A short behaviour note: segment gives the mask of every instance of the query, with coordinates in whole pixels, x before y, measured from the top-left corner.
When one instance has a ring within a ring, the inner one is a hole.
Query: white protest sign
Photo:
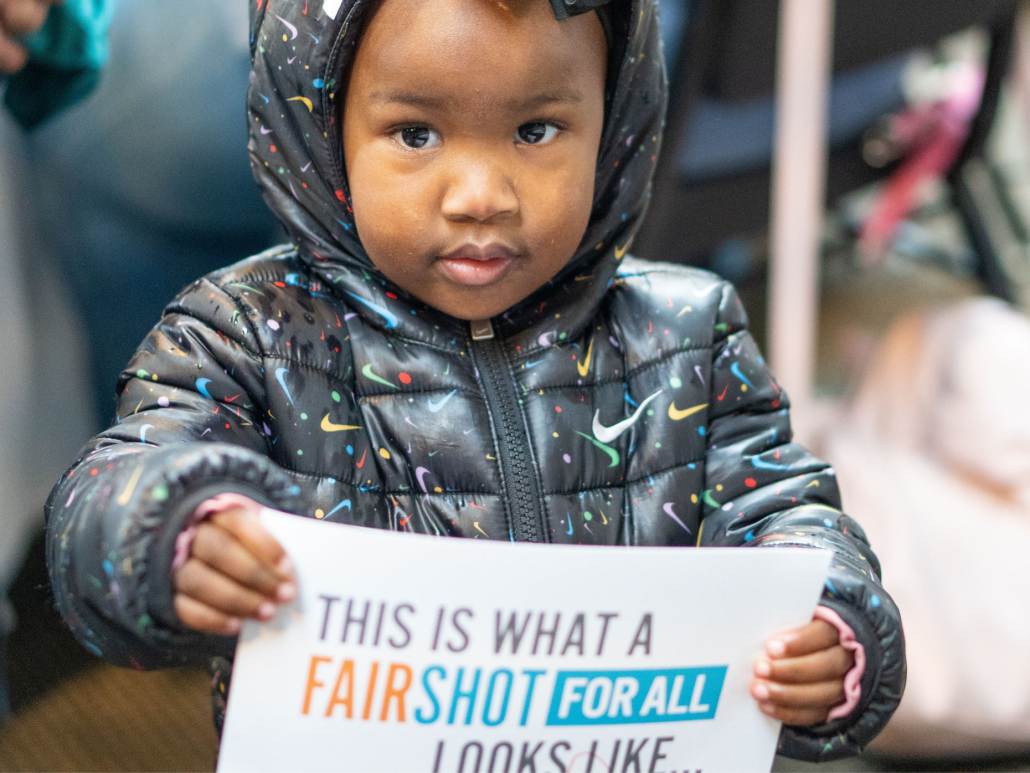
[[[760,713],[748,690],[752,663],[770,634],[808,622],[818,600],[831,554],[804,548],[743,549],[623,548],[518,544],[409,535],[326,523],[266,511],[263,520],[296,562],[301,594],[270,623],[246,623],[238,644],[218,771],[421,771],[437,773],[654,773],[770,770],[780,725]]]

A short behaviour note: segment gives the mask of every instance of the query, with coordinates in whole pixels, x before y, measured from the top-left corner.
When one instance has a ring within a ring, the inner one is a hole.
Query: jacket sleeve
[[[264,416],[264,380],[258,343],[246,317],[229,294],[208,280],[200,280],[183,292],[145,339],[119,380],[116,422],[85,446],[79,459],[55,486],[46,504],[48,563],[57,606],[80,642],[89,650],[115,664],[146,669],[176,665],[202,654],[231,652],[234,639],[202,634],[182,627],[174,613],[170,572],[176,540],[198,504],[218,492],[235,491],[282,510],[300,511],[300,488],[292,478],[270,459]]]
[[[775,382],[746,327],[746,316],[734,291],[728,284],[723,293],[715,327],[706,459],[705,510],[699,544],[706,546],[805,546],[831,549],[834,554],[821,603],[839,614],[852,628],[867,654],[860,703],[848,716],[814,727],[785,726],[780,738],[779,753],[801,760],[820,762],[858,754],[887,723],[900,701],[906,678],[904,638],[898,609],[881,585],[878,561],[859,525],[840,511],[840,496],[832,468],[792,441],[787,398]]]

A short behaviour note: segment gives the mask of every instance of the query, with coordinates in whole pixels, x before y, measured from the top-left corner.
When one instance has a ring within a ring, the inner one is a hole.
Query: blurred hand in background
[[[12,74],[23,68],[28,58],[28,53],[24,47],[18,43],[20,39],[37,31],[43,26],[52,5],[60,3],[62,0],[0,0],[0,73]]]

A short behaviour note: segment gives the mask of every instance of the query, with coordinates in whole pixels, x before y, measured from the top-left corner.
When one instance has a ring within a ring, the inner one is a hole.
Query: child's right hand
[[[267,620],[274,616],[276,605],[286,603],[295,598],[298,591],[293,565],[282,546],[262,525],[258,517],[260,506],[255,503],[251,506],[237,506],[215,513],[198,527],[187,561],[173,575],[175,610],[182,624],[197,630],[222,635],[234,635],[239,632],[244,618]]]

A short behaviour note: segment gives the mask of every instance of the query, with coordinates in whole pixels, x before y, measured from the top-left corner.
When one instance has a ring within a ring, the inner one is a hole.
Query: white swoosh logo
[[[593,434],[601,443],[610,443],[624,432],[635,424],[648,404],[661,394],[663,390],[658,390],[647,398],[642,402],[632,416],[610,427],[606,427],[601,424],[599,418],[599,409],[595,414],[592,425]]]

